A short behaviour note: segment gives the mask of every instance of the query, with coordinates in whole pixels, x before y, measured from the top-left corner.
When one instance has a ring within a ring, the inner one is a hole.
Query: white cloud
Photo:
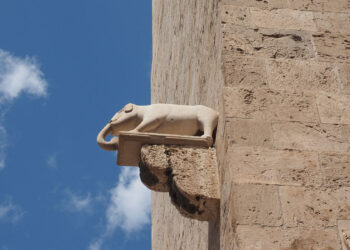
[[[26,92],[32,95],[39,96],[45,96],[47,93],[47,82],[43,77],[44,75],[39,66],[34,58],[28,57],[22,58],[16,57],[5,51],[0,49],[0,101],[8,100],[12,100],[20,95],[21,93]]]
[[[139,168],[123,167],[119,177],[117,185],[110,192],[110,201],[106,211],[106,220],[107,222],[105,232],[98,238],[91,243],[88,249],[91,250],[100,250],[106,237],[110,237],[117,227],[121,228],[124,232],[129,233],[137,231],[141,229],[146,225],[150,223],[151,207],[151,192],[141,183],[139,175]]]
[[[53,169],[57,168],[57,154],[52,154],[52,156],[51,154],[47,160],[47,164],[49,168]]]
[[[1,204],[0,205],[0,221],[7,222],[14,224],[15,224],[23,217],[24,213],[22,209],[17,205],[13,204],[11,200],[8,200]]]
[[[94,241],[89,245],[88,250],[100,250],[102,246],[103,242],[103,238],[102,237]]]
[[[63,206],[65,210],[72,212],[91,212],[92,208],[92,199],[90,193],[89,193],[85,196],[80,196],[75,194],[69,190],[67,190],[66,193],[67,198],[63,200]]]
[[[127,232],[137,231],[150,222],[151,201],[150,196],[150,191],[141,183],[139,175],[139,169],[137,168],[124,167],[121,172],[117,186],[111,190],[111,198],[109,206],[106,213],[107,223],[107,232],[112,233],[117,226]]]
[[[35,59],[31,57],[19,58],[1,49],[0,50],[0,120],[0,170],[4,168],[6,155],[5,150],[7,146],[7,142],[6,129],[2,126],[4,117],[6,112],[4,110],[6,109],[4,104],[12,101],[23,93],[27,93],[34,96],[47,96],[47,83],[44,77],[44,75]]]

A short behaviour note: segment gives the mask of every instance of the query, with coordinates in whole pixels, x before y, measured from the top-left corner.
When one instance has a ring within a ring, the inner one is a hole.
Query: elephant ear
[[[124,111],[127,113],[132,111],[133,109],[133,105],[134,104],[130,103],[128,104],[124,107]]]

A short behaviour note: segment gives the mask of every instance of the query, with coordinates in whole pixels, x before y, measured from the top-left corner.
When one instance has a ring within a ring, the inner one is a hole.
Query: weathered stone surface
[[[262,1],[252,0],[222,0],[222,4],[228,4],[236,6],[254,7],[263,8],[261,9],[270,8],[285,8],[289,6],[288,1],[282,0],[266,0]]]
[[[350,151],[350,125],[321,124],[313,123],[287,122],[277,122],[272,124],[274,145],[276,148],[283,149],[296,149],[305,150],[328,151],[336,151],[345,152]]]
[[[323,93],[320,93],[317,98],[318,109],[320,114],[320,118],[322,123],[327,123],[346,124],[350,124],[350,95],[339,95]]]
[[[322,33],[317,33],[313,34],[313,40],[314,40],[317,57],[320,61],[337,61],[342,62],[350,60],[350,35],[332,33],[328,32],[324,32]]]
[[[350,195],[349,197],[350,187],[345,187],[337,189],[309,189],[302,187],[290,187],[284,186],[280,188],[280,194],[284,224],[288,227],[320,227],[318,228],[327,227],[332,227],[337,225],[337,219],[350,219]]]
[[[257,58],[236,57],[229,54],[223,56],[224,66],[225,86],[232,87],[242,86],[247,87],[267,87],[267,82],[265,64],[265,60]]]
[[[223,52],[237,56],[251,56],[269,58],[299,58],[306,59],[314,57],[314,52],[310,32],[305,31],[287,30],[265,29],[256,29],[239,26],[235,26],[230,24],[223,24]]]
[[[275,150],[262,147],[257,147],[237,146],[231,145],[227,153],[228,157],[227,159],[230,179],[236,183],[247,183],[279,185],[296,186],[321,186],[323,177],[318,162],[318,154],[315,152],[309,152],[293,150]]]
[[[272,121],[276,120],[289,121],[303,121],[312,122],[318,120],[318,115],[316,103],[314,95],[302,92],[293,92],[267,89],[245,88],[224,88],[224,100],[226,108],[226,113],[227,117],[242,118],[247,118],[258,120],[268,120]]]
[[[350,220],[338,220],[338,224],[339,236],[341,240],[342,244],[342,248],[343,250],[347,250],[350,249]]]
[[[272,131],[270,123],[253,121],[249,119],[230,119],[226,125],[226,130],[227,138],[230,144],[244,145],[251,146],[259,146],[272,147]]]
[[[281,226],[283,222],[282,217],[281,208],[279,198],[278,186],[268,185],[240,184],[235,184],[235,182],[231,188],[231,196],[229,199],[232,204],[231,206],[234,220],[236,224],[257,224],[267,226]]]
[[[220,198],[216,158],[215,151],[213,148],[205,148],[184,146],[144,145],[141,150],[140,175],[143,182],[151,189],[157,191],[169,191],[172,201],[183,216],[200,220],[215,221],[218,215],[219,209],[219,202]]]
[[[348,13],[343,13],[323,12],[314,12],[314,15],[315,21],[320,32],[321,31],[334,31],[338,33],[350,34],[350,14]]]
[[[321,153],[319,159],[320,157],[320,163],[322,170],[324,174],[324,186],[336,188],[337,187],[350,187],[350,154],[328,153]]]
[[[230,5],[221,5],[220,8],[221,23],[223,24],[227,23],[235,25],[244,26],[251,26],[252,22],[251,18],[250,9],[247,8]]]
[[[302,90],[309,91],[318,91],[322,90],[328,92],[334,93],[338,91],[338,86],[339,84],[337,71],[333,63],[320,62],[300,60],[285,60],[281,59],[279,60],[267,60],[266,67],[268,82],[268,87],[275,89],[284,89],[294,91],[298,91]]]
[[[326,11],[333,11],[338,12],[347,11],[349,7],[348,2],[347,0],[295,0],[289,0],[290,7],[295,9],[304,10]]]
[[[168,193],[152,192],[152,249],[156,250],[159,249],[175,250],[184,249],[210,249],[208,240],[209,228],[209,222],[199,221],[187,218],[180,214],[176,208],[172,204]]]
[[[285,229],[278,227],[262,227],[255,225],[247,226],[249,225],[239,225],[236,230],[238,249],[251,250],[263,249],[276,250],[339,250],[341,246],[338,238],[336,229],[331,228],[319,230],[315,229],[311,229],[295,228]]]
[[[302,11],[286,9],[266,10],[254,9],[250,9],[252,24],[258,27],[267,28],[277,29],[296,30],[305,30],[316,31],[317,29],[316,25],[313,19],[313,13],[309,11]]]
[[[190,1],[152,0],[153,36],[153,51],[151,85],[151,103],[199,104],[203,104],[218,110],[223,80],[221,69],[222,62],[221,57],[221,35],[218,8],[219,2],[215,0]],[[195,249],[218,249],[212,239],[219,235],[219,231],[209,230],[209,223],[184,218],[170,202],[169,194],[152,192],[152,249],[180,250]]]
[[[350,94],[350,64],[338,64],[339,74],[341,83],[341,87],[340,88],[342,93],[346,94]]]

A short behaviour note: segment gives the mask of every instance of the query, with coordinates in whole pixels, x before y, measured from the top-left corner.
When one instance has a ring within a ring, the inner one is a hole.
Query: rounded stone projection
[[[143,183],[152,190],[162,192],[169,192],[172,202],[183,216],[203,221],[214,221],[218,218],[220,200],[218,182],[218,172],[216,158],[216,152],[214,148],[167,145],[145,145],[141,148],[140,165],[140,176]]]

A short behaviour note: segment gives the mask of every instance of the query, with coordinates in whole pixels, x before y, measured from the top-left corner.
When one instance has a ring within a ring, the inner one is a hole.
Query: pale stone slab
[[[271,123],[265,122],[259,122],[248,119],[231,119],[226,123],[226,128],[227,138],[230,144],[244,145],[251,146],[257,146],[272,147],[272,134]]]
[[[251,225],[256,224],[267,226],[281,226],[283,222],[279,197],[278,186],[270,185],[239,184],[234,183],[231,187],[231,196],[229,199],[232,204],[231,207],[231,211],[236,224],[247,224]]]
[[[316,31],[317,29],[316,25],[313,19],[313,13],[310,11],[302,11],[286,9],[269,10],[251,9],[250,11],[251,15],[252,23],[258,27],[276,29],[299,30],[305,30]]]
[[[242,118],[259,120],[282,121],[297,121],[314,122],[319,120],[316,103],[314,95],[302,92],[295,92],[279,90],[248,88],[224,88],[224,100],[226,109],[225,110],[227,117]]]
[[[302,90],[309,91],[318,91],[322,90],[328,92],[334,93],[338,92],[338,76],[337,71],[333,63],[311,61],[299,60],[285,60],[282,59],[278,60],[267,60],[266,65],[267,70],[268,86],[274,89],[284,89],[294,91],[298,91]]]
[[[350,154],[330,153],[321,153],[319,159],[320,157],[320,164],[322,168],[325,177],[324,180],[324,186],[329,187],[341,187],[343,186],[350,187]]]
[[[230,53],[236,56],[244,56],[242,55],[267,58],[287,58],[292,59],[296,58],[305,59],[314,58],[315,55],[313,45],[311,39],[311,33],[308,31],[286,30],[268,29],[258,28],[254,29],[241,26],[237,26],[229,24],[223,24],[223,53]]]
[[[338,220],[338,224],[339,236],[341,240],[342,244],[342,250],[349,250],[350,248],[350,220]]]
[[[347,35],[327,32],[317,33],[313,34],[313,39],[315,44],[315,48],[318,60],[323,61],[336,61],[343,62],[350,61],[350,34]]]
[[[289,0],[290,6],[291,8],[301,10],[308,10],[325,11],[344,12],[348,11],[349,6],[347,0]]]
[[[117,158],[117,164],[123,166],[138,166],[140,159],[140,154],[141,146],[145,144],[149,144],[178,145],[185,145],[203,147],[209,147],[210,141],[206,138],[201,137],[197,136],[184,136],[165,134],[143,133],[137,133],[122,131],[119,137],[119,146]]]
[[[339,250],[341,247],[340,242],[338,238],[336,229],[331,228],[319,230],[315,229],[311,229],[295,228],[285,229],[278,227],[275,228],[271,227],[267,227],[239,225],[236,230],[235,234],[238,247],[235,249],[254,250],[327,250]]]
[[[231,145],[227,153],[228,157],[227,162],[231,179],[234,183],[244,183],[267,184],[279,185],[298,186],[321,186],[323,178],[318,162],[318,154],[315,152],[309,152],[294,150],[275,150],[262,147],[257,147],[237,146]]]
[[[265,60],[263,59],[255,58],[237,57],[230,54],[224,54],[223,57],[224,68],[225,86],[230,87],[242,86],[247,87],[267,87],[267,81],[265,65]]]
[[[350,34],[350,13],[344,13],[324,12],[314,12],[315,21],[320,32],[321,31],[335,31],[338,33]]]
[[[320,118],[322,123],[348,124],[350,124],[350,95],[338,95],[334,94],[320,93],[317,97],[317,101]]]
[[[341,83],[341,87],[340,88],[342,93],[346,94],[350,94],[350,64],[346,63],[342,64],[337,64],[337,66],[339,70],[339,75]]]
[[[350,219],[350,187],[344,187],[337,189],[309,189],[302,187],[292,187],[282,186],[280,189],[280,196],[282,207],[284,222],[287,227],[333,227],[337,225],[337,219]]]
[[[350,125],[321,124],[313,123],[288,122],[277,122],[272,124],[274,145],[276,148],[283,149],[295,149],[306,150],[342,152],[346,152],[350,151]]]

